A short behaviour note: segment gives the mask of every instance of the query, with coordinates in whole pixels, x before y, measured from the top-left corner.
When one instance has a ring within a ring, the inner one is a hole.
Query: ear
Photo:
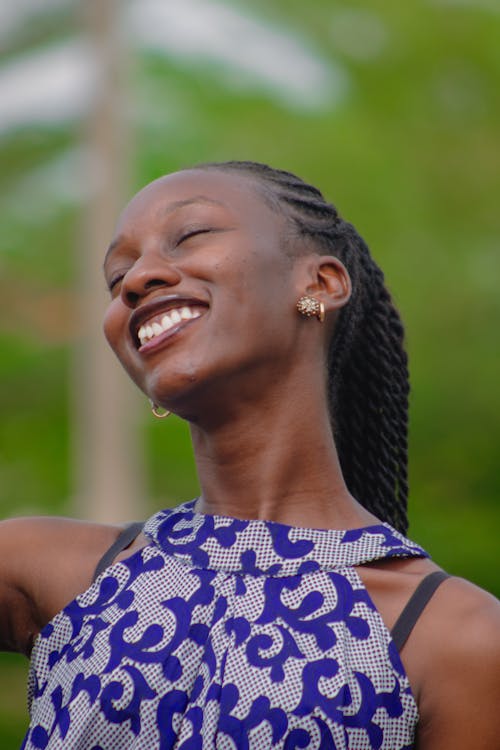
[[[314,278],[305,291],[323,304],[327,312],[337,310],[343,307],[348,301],[351,295],[352,289],[351,280],[348,271],[342,262],[334,256],[317,256],[314,268],[309,269],[313,272]]]

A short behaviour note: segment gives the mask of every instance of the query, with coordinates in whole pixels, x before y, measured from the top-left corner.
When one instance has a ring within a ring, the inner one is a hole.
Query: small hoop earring
[[[305,295],[300,297],[297,303],[297,309],[299,313],[305,317],[316,317],[322,323],[325,319],[325,308],[323,303],[310,295]]]
[[[157,418],[159,419],[163,419],[169,416],[170,416],[171,412],[167,410],[160,411],[161,407],[159,407],[152,399],[148,399],[151,406],[151,410],[153,415]]]

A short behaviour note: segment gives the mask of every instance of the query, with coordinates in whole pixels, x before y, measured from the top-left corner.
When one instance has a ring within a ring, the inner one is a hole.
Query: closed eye
[[[198,235],[209,233],[215,231],[214,229],[210,228],[198,228],[192,229],[186,231],[180,238],[176,244],[179,245],[191,238]]]
[[[111,278],[107,285],[108,291],[112,292],[114,288],[123,279],[125,275],[125,272],[120,272],[120,273]]]

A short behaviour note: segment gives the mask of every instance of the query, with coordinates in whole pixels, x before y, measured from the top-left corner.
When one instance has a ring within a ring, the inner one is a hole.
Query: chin
[[[147,377],[143,379],[139,386],[149,398],[159,405],[183,417],[186,411],[191,411],[188,404],[198,400],[200,390],[207,390],[203,386],[205,379],[199,369],[192,366],[188,368],[169,365],[169,368],[160,367],[148,373]]]

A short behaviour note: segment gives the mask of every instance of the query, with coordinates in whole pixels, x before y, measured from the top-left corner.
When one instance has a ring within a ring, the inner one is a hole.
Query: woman
[[[151,517],[141,533],[79,522],[43,519],[6,521],[2,529],[3,646],[29,653],[34,639],[31,678],[31,721],[25,748],[356,748],[443,750],[491,750],[499,745],[499,607],[495,599],[463,580],[444,577],[422,549],[406,538],[406,448],[408,380],[401,322],[366,245],[318,191],[293,175],[254,163],[232,162],[198,167],[161,178],[143,189],[124,210],[103,266],[112,297],[105,321],[106,337],[130,376],[152,401],[154,412],[173,411],[190,423],[201,490],[198,500]],[[111,544],[94,580],[95,566]]]

